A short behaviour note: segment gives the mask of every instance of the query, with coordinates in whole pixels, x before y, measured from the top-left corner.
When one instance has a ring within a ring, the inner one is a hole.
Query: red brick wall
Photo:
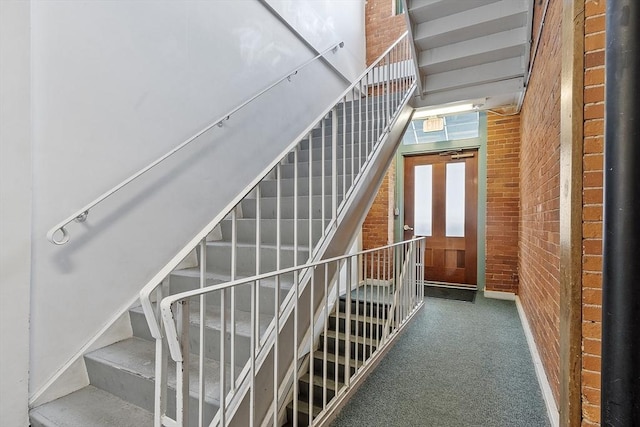
[[[560,159],[560,111],[561,33],[562,1],[552,1],[549,6],[538,52],[521,114],[520,198],[521,212],[519,266],[519,294],[533,333],[555,400],[559,401],[559,237],[559,181]],[[534,22],[539,22],[543,6],[536,1],[534,8]],[[538,27],[534,24],[534,38]]]
[[[406,31],[405,19],[404,15],[394,15],[393,6],[393,0],[367,0],[365,10],[366,53],[367,61],[367,65],[371,64],[394,42]]]
[[[602,251],[603,173],[604,92],[605,0],[585,0],[585,46],[584,135],[583,184],[583,272],[582,276],[583,290],[583,306],[582,310],[583,322],[582,388],[583,404],[583,426],[591,426],[600,425],[601,322]]]
[[[392,163],[384,177],[375,199],[368,213],[362,228],[363,240],[363,249],[370,249],[386,245],[393,242],[393,217],[394,196],[395,174],[395,167]]]
[[[504,117],[488,112],[487,119],[487,195],[486,218],[486,256],[485,260],[486,270],[485,290],[518,293],[518,238],[519,216],[519,170],[520,148],[520,115]]]
[[[372,63],[406,31],[405,19],[404,15],[393,16],[393,0],[368,0],[365,6],[367,66]],[[369,249],[385,245],[393,242],[393,219],[395,175],[395,169],[392,165],[387,172],[376,197],[363,225],[362,232],[363,249]]]

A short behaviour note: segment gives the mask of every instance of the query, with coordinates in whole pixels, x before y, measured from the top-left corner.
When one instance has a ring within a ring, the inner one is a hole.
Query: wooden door
[[[451,154],[433,154],[404,157],[404,238],[408,239],[414,236],[427,236],[425,258],[425,281],[440,284],[474,287],[477,285],[477,188],[478,174],[477,149]]]

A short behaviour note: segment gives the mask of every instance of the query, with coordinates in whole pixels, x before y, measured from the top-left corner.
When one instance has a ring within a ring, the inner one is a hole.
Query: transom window
[[[431,131],[425,132],[423,127],[425,119],[413,120],[408,127],[403,138],[403,144],[408,145],[439,142],[444,141],[450,141],[473,138],[479,137],[479,112],[475,111],[473,112],[447,116],[443,117],[444,125],[441,130]]]

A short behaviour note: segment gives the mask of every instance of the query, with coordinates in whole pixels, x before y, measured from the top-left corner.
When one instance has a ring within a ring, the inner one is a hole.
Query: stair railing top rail
[[[160,302],[162,319],[164,325],[170,353],[174,361],[182,361],[182,351],[174,317],[172,311],[172,306],[178,302],[187,299],[230,288],[249,283],[257,282],[291,273],[312,269],[317,267],[376,252],[386,249],[390,249],[423,241],[426,237],[415,237],[415,238],[375,248],[304,264],[274,271],[232,281],[220,284],[213,285],[167,296]]]
[[[387,55],[407,37],[408,31],[404,33],[355,79],[353,83],[347,88],[304,130],[246,187],[244,191],[240,193],[189,242],[143,287],[140,293],[140,300],[146,316],[152,336],[156,339],[161,339],[163,335],[158,322],[153,313],[151,298],[152,293],[167,276],[191,253],[238,204],[242,200],[290,153],[302,139],[312,131],[315,125],[325,117],[349,94],[359,85],[362,80],[384,61]],[[414,73],[418,72],[414,69]]]
[[[321,52],[257,93],[205,127],[183,142],[168,152],[120,183],[104,193],[50,229],[46,235],[48,240],[55,245],[65,245],[70,239],[69,233],[65,227],[74,221],[79,222],[85,221],[91,209],[130,183],[135,180],[185,147],[216,126],[222,127],[224,122],[230,119],[231,116],[285,80],[289,80],[301,70],[316,60],[322,57],[329,52],[335,52],[344,46],[344,42],[338,42]],[[60,238],[55,238],[59,235]]]

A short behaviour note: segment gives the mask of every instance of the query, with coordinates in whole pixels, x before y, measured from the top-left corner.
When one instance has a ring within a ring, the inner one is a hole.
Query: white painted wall
[[[318,51],[323,51],[334,43],[342,41],[345,43],[344,48],[349,54],[329,56],[329,61],[350,80],[354,81],[360,74],[366,61],[366,41],[364,37],[364,2],[349,0],[345,1],[291,0],[263,0],[271,6],[279,14]]]
[[[30,1],[0,1],[0,426],[28,426],[29,330],[31,259],[31,141],[30,128],[30,38],[29,29]]]
[[[85,224],[70,224],[71,242],[59,248],[45,240],[47,230],[85,204],[274,81],[315,55],[258,1],[77,1],[39,1],[32,1],[33,161],[33,255],[30,395],[37,395],[52,377],[90,338],[130,301],[147,281],[305,128],[347,87],[345,81],[319,60],[232,117],[223,128],[216,128],[195,144],[93,210]],[[364,67],[364,0],[340,1],[311,1],[295,6],[299,17],[314,15],[318,28],[331,28],[316,34],[353,40],[354,45],[338,51],[334,60],[343,73],[356,76]],[[330,15],[340,9],[340,20]]]

